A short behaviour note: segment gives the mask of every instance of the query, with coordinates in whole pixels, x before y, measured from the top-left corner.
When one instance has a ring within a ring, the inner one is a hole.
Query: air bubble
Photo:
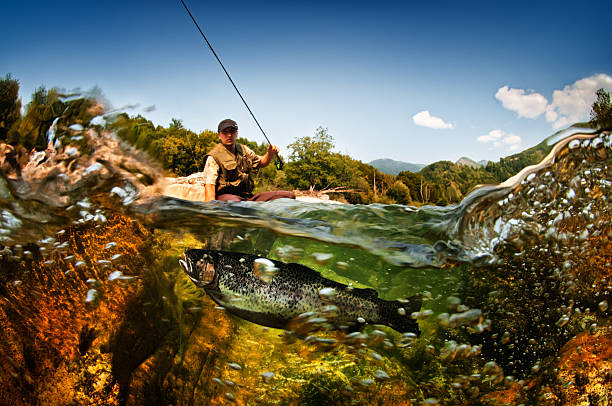
[[[330,287],[326,288],[323,288],[319,290],[319,296],[324,300],[329,300],[333,299],[336,295],[337,293],[335,289]]]
[[[84,177],[97,172],[101,171],[103,168],[103,166],[98,162],[93,163],[93,164],[86,168],[83,174]]]
[[[377,380],[381,381],[385,381],[390,379],[390,377],[385,371],[381,370],[376,370],[374,373],[374,378]]]
[[[414,319],[419,320],[423,320],[429,318],[433,313],[433,311],[429,309],[418,312],[415,312],[411,313],[411,317]]]
[[[446,342],[444,347],[441,349],[439,358],[444,361],[452,361],[456,357],[457,351],[457,344],[455,341],[451,340],[451,341]]]
[[[312,256],[316,262],[320,264],[324,264],[328,262],[333,256],[333,254],[327,253],[313,253]]]
[[[79,151],[77,148],[73,147],[67,147],[65,151],[66,155],[67,155],[72,158],[78,155],[79,155]]]
[[[267,371],[265,372],[263,372],[262,375],[261,375],[264,382],[264,383],[269,384],[272,382],[275,376],[275,374],[271,372]]]
[[[301,257],[304,255],[304,251],[302,249],[294,247],[290,245],[286,245],[281,247],[277,247],[275,251],[279,258],[283,260],[293,260]]]
[[[264,258],[258,258],[254,260],[253,267],[253,274],[265,283],[270,283],[273,279],[279,269],[275,265],[273,262],[268,259]]]
[[[97,290],[95,289],[89,289],[86,294],[85,303],[90,305],[94,305],[98,303],[99,299],[99,294]]]
[[[598,137],[591,141],[591,146],[596,149],[601,147],[602,145],[603,147],[603,141],[601,137]]]
[[[341,261],[337,262],[336,263],[336,267],[339,269],[344,270],[348,269],[348,263]]]
[[[570,321],[570,317],[567,315],[563,315],[555,324],[559,327],[564,327]]]
[[[384,332],[376,329],[377,330],[373,330],[370,334],[370,337],[374,339],[379,339],[384,338],[388,335]]]
[[[449,296],[446,300],[446,304],[448,308],[452,310],[456,308],[457,306],[461,304],[461,300],[457,297],[453,296]]]

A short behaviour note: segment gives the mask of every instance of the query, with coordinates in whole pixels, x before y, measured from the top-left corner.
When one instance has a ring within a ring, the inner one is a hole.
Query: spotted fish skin
[[[410,317],[410,313],[419,311],[421,304],[421,296],[415,296],[405,301],[388,301],[378,298],[376,290],[351,288],[344,284],[324,278],[316,271],[303,265],[266,259],[276,268],[271,278],[263,280],[256,270],[255,260],[263,258],[255,255],[203,249],[189,249],[184,254],[184,259],[179,261],[187,274],[197,286],[203,288],[210,298],[231,313],[254,323],[275,328],[285,328],[290,320],[304,313],[311,312],[320,312],[325,306],[334,305],[338,308],[334,322],[338,326],[346,325],[350,328],[361,325],[357,319],[364,319],[366,323],[387,325],[399,332],[412,332],[419,335],[418,323]],[[331,294],[322,295],[322,291]]]

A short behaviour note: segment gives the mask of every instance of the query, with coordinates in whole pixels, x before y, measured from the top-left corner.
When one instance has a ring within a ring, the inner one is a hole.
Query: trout
[[[196,285],[204,290],[211,299],[231,313],[241,318],[260,325],[276,328],[286,328],[289,322],[301,315],[320,313],[330,306],[336,306],[332,322],[336,327],[354,330],[361,328],[365,323],[385,325],[401,333],[410,332],[420,334],[417,322],[411,317],[411,313],[419,311],[423,299],[418,295],[402,301],[388,301],[379,298],[376,290],[355,288],[324,278],[316,271],[303,265],[272,260],[249,254],[199,249],[188,249],[178,261],[188,276]]]

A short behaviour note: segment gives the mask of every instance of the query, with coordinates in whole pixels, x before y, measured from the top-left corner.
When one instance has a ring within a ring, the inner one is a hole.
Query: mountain
[[[482,160],[477,162],[467,157],[463,157],[461,158],[455,162],[455,164],[469,166],[473,168],[484,167],[488,166],[487,165],[490,161],[486,160]]]
[[[403,171],[418,172],[427,165],[417,164],[398,161],[386,158],[387,159],[377,159],[367,163],[380,171],[387,174],[396,175]]]
[[[462,157],[455,162],[458,165],[468,166],[474,168],[478,168],[482,166],[481,164],[469,158],[465,157]]]

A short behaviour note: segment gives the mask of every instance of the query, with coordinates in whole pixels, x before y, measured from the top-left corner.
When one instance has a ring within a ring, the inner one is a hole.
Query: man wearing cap
[[[205,201],[218,200],[238,202],[246,200],[261,201],[267,201],[282,198],[295,198],[294,192],[280,191],[264,192],[253,195],[254,177],[260,169],[270,164],[279,151],[278,147],[274,145],[269,145],[265,156],[259,156],[247,146],[236,143],[238,135],[238,125],[234,120],[226,119],[220,122],[218,126],[218,135],[221,142],[211,150],[205,158],[204,176],[205,180]]]

